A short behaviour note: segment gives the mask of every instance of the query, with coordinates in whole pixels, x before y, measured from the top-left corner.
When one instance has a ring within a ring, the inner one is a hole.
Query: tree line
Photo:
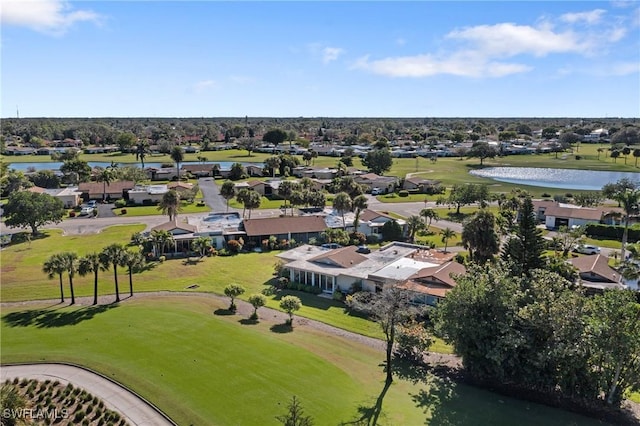
[[[53,254],[44,262],[42,270],[51,279],[58,275],[61,302],[65,301],[63,281],[63,275],[67,274],[69,282],[69,288],[71,300],[70,305],[75,304],[74,277],[93,274],[94,282],[94,294],[93,305],[98,304],[98,275],[100,271],[113,270],[113,274],[115,293],[115,302],[120,302],[120,297],[118,279],[118,267],[126,267],[129,279],[129,294],[133,297],[133,274],[144,270],[146,263],[144,256],[139,251],[129,250],[122,244],[111,244],[99,252],[92,252],[80,257],[74,252],[69,251]]]

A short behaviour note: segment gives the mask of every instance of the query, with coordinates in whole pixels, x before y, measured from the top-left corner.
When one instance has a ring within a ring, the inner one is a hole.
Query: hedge
[[[615,226],[599,224],[587,224],[585,231],[586,235],[591,238],[609,239],[621,241],[624,231],[624,226]],[[637,242],[640,238],[640,228],[634,225],[628,229],[628,242]]]

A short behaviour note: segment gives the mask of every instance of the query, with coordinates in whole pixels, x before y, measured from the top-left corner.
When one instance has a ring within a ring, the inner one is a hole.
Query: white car
[[[373,189],[372,187],[371,195],[381,195],[383,192],[381,188],[375,187]]]
[[[592,245],[579,245],[574,248],[574,252],[591,255],[595,254],[599,254],[601,251],[600,247]]]
[[[87,206],[82,208],[80,212],[80,216],[84,216],[93,214],[94,208],[92,207]]]

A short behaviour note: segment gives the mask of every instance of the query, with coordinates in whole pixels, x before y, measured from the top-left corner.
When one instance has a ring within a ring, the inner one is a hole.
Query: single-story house
[[[190,183],[186,182],[178,181],[174,181],[176,182],[171,182],[166,185],[169,191],[170,190],[174,190],[179,193],[183,194],[188,191],[192,190],[194,185]]]
[[[25,155],[31,155],[36,153],[36,149],[35,149],[31,147],[16,147],[10,146],[5,148],[4,154],[7,155],[12,155],[16,156]]]
[[[586,288],[588,293],[594,293],[601,292],[606,289],[622,289],[626,287],[621,284],[621,274],[608,265],[608,257],[600,254],[591,255],[581,256],[570,259],[567,262],[574,266],[578,271],[580,284]]]
[[[397,219],[385,213],[375,211],[368,209],[364,209],[359,216],[359,222],[357,231],[362,233],[366,236],[375,236],[381,239],[382,237],[382,228],[385,223],[395,220],[403,230],[403,233],[406,232],[406,221],[399,219]]]
[[[84,153],[89,154],[110,153],[121,151],[119,147],[115,145],[108,145],[106,146],[96,146],[88,147],[84,148]]]
[[[562,226],[566,226],[570,228],[574,226],[582,226],[591,223],[600,223],[603,217],[603,213],[602,209],[573,207],[568,207],[557,205],[555,206],[548,206],[544,212],[545,218],[545,225],[547,229],[556,229]]]
[[[113,199],[128,198],[128,194],[127,192],[135,187],[135,183],[132,181],[115,181],[106,185],[106,198]],[[82,193],[82,197],[86,200],[89,199],[102,200],[105,187],[102,182],[85,182],[79,184],[78,191]]]
[[[374,173],[366,173],[354,176],[354,181],[359,184],[364,188],[366,192],[370,192],[374,188],[380,188],[383,193],[389,193],[394,192],[398,184],[398,178],[391,176],[380,176]]]
[[[412,292],[414,303],[436,306],[439,301],[445,298],[447,293],[456,286],[455,275],[461,275],[467,272],[465,266],[454,261],[448,261],[444,263],[422,269],[414,274],[398,286]]]
[[[245,241],[254,241],[259,247],[263,240],[268,239],[273,235],[279,240],[289,240],[293,239],[298,242],[308,242],[310,238],[318,238],[322,232],[326,230],[327,226],[322,216],[294,216],[292,217],[282,217],[251,219],[247,219],[243,220],[240,226],[240,230],[245,232],[246,236]]]
[[[34,186],[27,189],[27,191],[38,193],[45,193],[57,198],[61,200],[65,208],[72,208],[77,206],[81,204],[82,198],[82,194],[77,187],[72,187],[49,189]]]
[[[174,167],[159,168],[153,167],[149,167],[144,169],[147,176],[150,180],[171,180],[178,177],[177,169]]]
[[[138,185],[132,189],[128,191],[128,199],[132,202],[137,204],[156,203],[161,201],[165,193],[169,191],[168,185]]]
[[[175,217],[173,220],[156,226],[151,229],[151,232],[160,230],[167,231],[173,236],[173,246],[171,247],[169,252],[173,253],[177,253],[189,251],[191,242],[195,238],[194,233],[196,230],[196,226],[180,221]]]
[[[419,177],[411,177],[405,179],[403,183],[403,189],[408,190],[416,190],[423,193],[434,192],[429,190],[430,188],[434,189],[438,187],[441,183],[441,181],[435,180],[430,180]]]
[[[359,253],[357,247],[350,246],[334,249],[328,249],[316,246],[304,245],[276,255],[285,262],[284,268],[289,273],[289,279],[293,282],[319,287],[325,293],[331,294],[335,291],[347,292],[355,285],[360,285],[364,291],[379,291],[386,285],[396,285],[405,281],[410,277],[425,269],[438,266],[432,257],[420,255],[430,251],[424,247],[400,242],[394,242],[369,253]],[[444,278],[443,272],[437,276]]]
[[[181,166],[181,174],[189,173],[196,177],[212,177],[214,172],[213,164],[185,164]]]
[[[306,177],[314,179],[331,179],[335,178],[338,174],[338,169],[334,168],[327,168],[307,166],[296,166],[292,171],[292,175],[297,177],[302,178]]]

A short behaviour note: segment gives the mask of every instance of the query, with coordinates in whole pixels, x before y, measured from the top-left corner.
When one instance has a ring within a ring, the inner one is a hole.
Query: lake
[[[61,162],[36,162],[32,163],[10,163],[8,168],[24,172],[31,170],[37,171],[44,170],[52,170],[56,171],[59,170],[63,163]],[[198,164],[219,164],[221,170],[229,170],[234,162],[224,161],[222,162],[207,162],[203,163],[197,162],[186,162],[180,163],[181,165]],[[168,161],[166,162],[145,162],[145,168],[148,167],[161,168],[162,164],[171,164],[175,167],[175,164]],[[111,162],[88,162],[89,167],[100,167],[105,168],[111,165]],[[130,166],[140,166],[140,163],[116,163],[119,167]],[[241,163],[245,165],[252,163]]]
[[[491,167],[482,169],[470,171],[469,173],[475,176],[489,178],[497,181],[509,183],[542,187],[579,190],[601,190],[606,183],[613,183],[623,178],[627,178],[640,184],[640,173],[627,172],[597,171],[570,169],[515,167]]]

